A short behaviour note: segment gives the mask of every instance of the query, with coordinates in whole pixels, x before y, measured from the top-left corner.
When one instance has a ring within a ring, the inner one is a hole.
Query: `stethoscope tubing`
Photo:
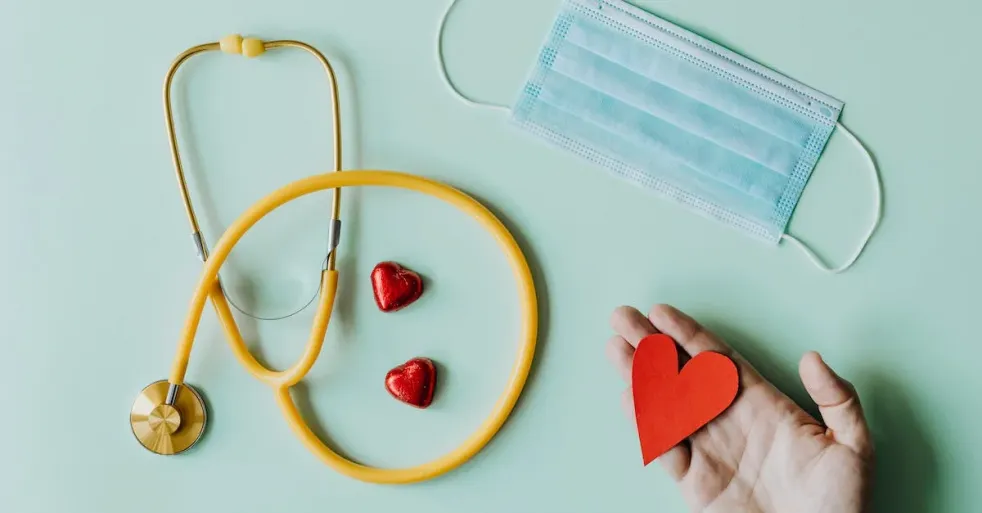
[[[293,182],[271,193],[247,209],[222,235],[204,266],[191,301],[169,379],[172,388],[180,387],[184,381],[195,337],[207,299],[212,299],[233,352],[246,369],[257,378],[273,388],[276,399],[292,430],[311,451],[335,470],[354,478],[374,483],[403,484],[433,478],[461,465],[484,447],[504,423],[514,407],[526,383],[535,352],[538,326],[537,298],[531,271],[519,245],[501,221],[483,205],[463,192],[434,180],[402,172],[375,170],[358,170],[316,175]],[[404,469],[383,469],[366,466],[350,461],[326,446],[308,426],[290,396],[289,388],[299,382],[310,370],[320,353],[330,319],[337,288],[338,274],[337,270],[324,270],[322,274],[322,292],[308,342],[303,354],[294,365],[282,371],[271,370],[259,363],[248,350],[239,332],[217,280],[219,271],[232,250],[245,233],[264,217],[284,204],[303,196],[323,190],[358,186],[392,187],[416,191],[442,200],[471,216],[493,236],[506,256],[518,285],[519,304],[523,319],[520,328],[518,355],[510,372],[505,391],[500,395],[489,416],[476,431],[455,450],[428,463]]]

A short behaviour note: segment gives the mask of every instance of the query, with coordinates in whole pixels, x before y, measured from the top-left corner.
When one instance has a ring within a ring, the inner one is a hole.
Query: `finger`
[[[711,351],[729,355],[733,355],[733,350],[727,345],[706,330],[692,318],[671,306],[667,305],[655,305],[649,313],[649,320],[657,330],[670,336],[688,353],[692,356],[705,351]]]
[[[605,352],[608,359],[627,384],[631,383],[632,368],[634,349],[624,338],[619,335],[615,335],[608,340],[605,348]]]
[[[872,443],[867,423],[857,393],[851,384],[837,375],[822,359],[818,353],[808,352],[802,358],[799,365],[799,373],[803,384],[811,398],[818,406],[824,422],[837,442],[847,446],[860,455],[867,456],[872,453]]]
[[[731,347],[686,314],[669,305],[655,305],[649,313],[649,319],[656,329],[674,339],[684,352],[693,357],[699,353],[709,351],[719,353],[731,358],[740,370],[740,382],[745,387],[759,384],[766,381],[754,367]]]
[[[621,399],[622,407],[627,418],[632,423],[632,427],[636,428],[636,416],[634,407],[633,392],[633,388],[629,386],[623,391]]]
[[[691,463],[691,452],[690,443],[687,438],[662,455],[657,459],[672,479],[679,481],[686,475]]]
[[[610,321],[612,328],[632,346],[636,348],[641,339],[647,336],[658,332],[649,320],[643,314],[633,307],[625,306],[620,306],[613,313]]]
[[[657,460],[659,463],[673,479],[677,481],[682,479],[688,470],[691,462],[691,451],[688,440],[683,440],[682,442],[660,456]],[[632,425],[636,430],[636,419],[634,405],[632,388],[628,387],[622,395],[622,404],[625,414],[629,419]]]

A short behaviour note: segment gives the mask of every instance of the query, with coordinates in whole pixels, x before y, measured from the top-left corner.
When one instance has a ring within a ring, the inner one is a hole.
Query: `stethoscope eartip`
[[[250,58],[258,56],[265,52],[265,45],[263,41],[255,38],[244,38],[238,34],[232,34],[222,38],[219,42],[219,49],[224,52],[230,54],[239,54]]]

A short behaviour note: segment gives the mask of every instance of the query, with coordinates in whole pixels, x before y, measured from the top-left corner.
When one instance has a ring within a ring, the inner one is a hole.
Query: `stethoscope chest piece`
[[[143,447],[152,452],[163,455],[172,455],[180,453],[192,447],[200,438],[204,430],[207,416],[203,399],[193,388],[185,384],[173,390],[168,380],[162,380],[150,384],[141,391],[132,406],[130,414],[130,422],[133,433]]]

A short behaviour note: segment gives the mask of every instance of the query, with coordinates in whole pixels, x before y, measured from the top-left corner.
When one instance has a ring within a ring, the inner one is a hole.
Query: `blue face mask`
[[[514,122],[523,129],[663,196],[766,242],[790,241],[805,252],[819,268],[838,273],[853,265],[879,222],[880,190],[875,164],[861,143],[838,122],[843,103],[620,0],[565,0],[525,87],[513,108],[476,102],[462,95],[450,82],[440,58],[445,81],[465,102],[510,110]],[[787,225],[814,168],[836,126],[866,153],[877,185],[877,220],[851,258],[838,268],[830,268],[802,242],[786,233]]]

